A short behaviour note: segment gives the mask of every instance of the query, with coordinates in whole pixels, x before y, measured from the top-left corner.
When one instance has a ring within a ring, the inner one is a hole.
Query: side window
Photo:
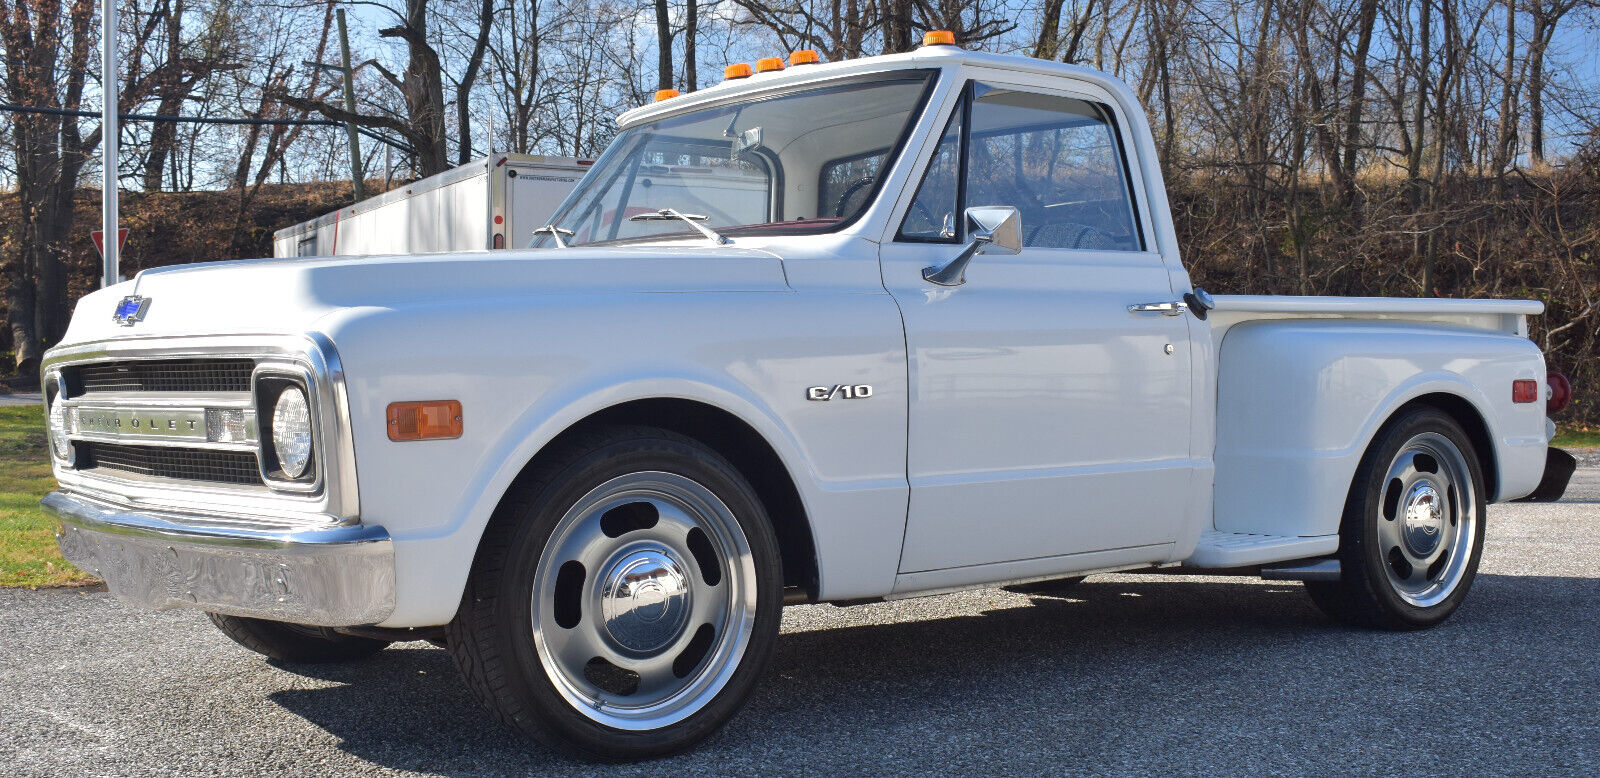
[[[1142,249],[1121,150],[1108,110],[1096,104],[1076,99],[975,85],[965,192],[967,206],[996,205],[1014,206],[1021,211],[1025,247],[1137,251]]]
[[[912,203],[903,221],[898,237],[902,239],[932,241],[954,241],[960,228],[959,198],[960,138],[966,108],[964,100],[951,117]]]

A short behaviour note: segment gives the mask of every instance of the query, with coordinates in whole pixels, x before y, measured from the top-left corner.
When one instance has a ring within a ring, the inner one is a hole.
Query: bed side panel
[[[1297,536],[1327,535],[1338,532],[1339,519],[1358,461],[1382,424],[1404,403],[1431,393],[1450,393],[1466,399],[1482,415],[1494,442],[1500,490],[1492,501],[1523,496],[1537,484],[1547,442],[1542,403],[1513,405],[1510,394],[1513,379],[1533,378],[1543,383],[1544,369],[1538,348],[1526,339],[1441,324],[1320,320],[1251,321],[1231,327],[1219,350],[1218,417],[1214,525],[1221,531]]]

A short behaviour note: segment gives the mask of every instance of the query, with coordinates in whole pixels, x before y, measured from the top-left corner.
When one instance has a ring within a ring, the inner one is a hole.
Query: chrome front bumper
[[[136,606],[160,610],[183,606],[227,614],[322,626],[372,625],[383,621],[394,611],[396,585],[392,542],[383,528],[354,525],[285,529],[246,528],[234,523],[207,524],[204,516],[123,509],[59,490],[44,497],[43,508],[59,521],[58,544],[65,559],[104,580],[113,595]]]

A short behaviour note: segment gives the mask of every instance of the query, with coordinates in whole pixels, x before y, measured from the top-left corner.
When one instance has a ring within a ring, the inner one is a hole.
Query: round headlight
[[[310,462],[312,451],[312,434],[309,407],[305,394],[300,388],[291,386],[281,392],[275,405],[271,422],[272,438],[277,460],[285,475],[292,479],[304,475]]]
[[[50,395],[48,413],[49,436],[55,453],[58,458],[64,461],[71,462],[74,451],[68,435],[66,409],[61,390],[57,390]]]

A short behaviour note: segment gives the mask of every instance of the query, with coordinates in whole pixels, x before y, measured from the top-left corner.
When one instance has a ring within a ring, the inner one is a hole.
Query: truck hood
[[[430,255],[247,260],[193,264],[142,271],[135,279],[86,295],[77,305],[63,345],[117,338],[209,334],[287,334],[314,330],[319,319],[339,309],[355,307],[399,307],[437,302],[573,293],[645,293],[719,291],[788,291],[782,263],[773,253],[749,249],[651,246],[453,253]],[[130,295],[147,299],[142,318],[128,326],[116,321],[117,308]]]

